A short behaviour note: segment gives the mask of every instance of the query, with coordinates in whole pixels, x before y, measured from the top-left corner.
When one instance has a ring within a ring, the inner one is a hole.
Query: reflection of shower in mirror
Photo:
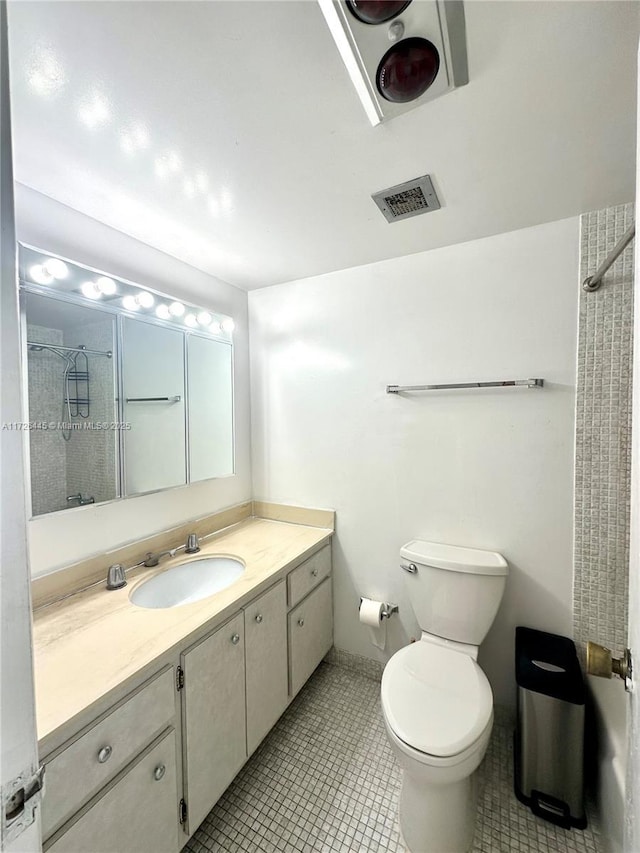
[[[111,351],[102,351],[88,350],[85,345],[80,344],[76,347],[68,347],[30,341],[27,348],[32,352],[45,352],[54,354],[64,361],[64,369],[62,383],[62,426],[60,430],[63,440],[70,441],[72,431],[72,418],[77,417],[87,420],[90,415],[90,392],[89,385],[90,377],[88,355],[112,357]],[[72,388],[75,393],[72,398]]]

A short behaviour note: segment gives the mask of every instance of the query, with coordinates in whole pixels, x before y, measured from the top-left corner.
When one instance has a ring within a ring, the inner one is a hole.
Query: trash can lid
[[[516,681],[519,687],[575,704],[585,704],[586,689],[574,642],[569,638],[530,628],[519,626],[516,630]]]

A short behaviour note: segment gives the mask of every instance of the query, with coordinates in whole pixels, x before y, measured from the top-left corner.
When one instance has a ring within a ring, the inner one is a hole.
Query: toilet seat
[[[391,657],[384,670],[381,688],[382,709],[388,726],[398,739],[417,752],[437,759],[456,756],[473,748],[491,726],[493,714],[493,696],[487,677],[477,663],[467,654],[444,647],[435,645],[423,640],[405,647]]]

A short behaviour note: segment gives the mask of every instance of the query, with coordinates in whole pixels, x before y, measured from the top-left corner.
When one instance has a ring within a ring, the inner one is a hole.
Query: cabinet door
[[[185,679],[183,695],[183,714],[186,797],[188,808],[189,831],[193,832],[212,808],[246,760],[246,726],[244,644],[244,616],[241,612],[182,656]]]
[[[175,732],[172,728],[156,745],[147,750],[137,762],[65,832],[46,849],[48,853],[128,853],[175,853],[179,849],[178,798],[176,775],[176,753]]]
[[[288,615],[290,695],[295,696],[332,646],[333,640],[332,584],[331,578],[327,578],[296,607]]]
[[[130,429],[124,430],[125,472],[125,495],[137,494],[184,484],[186,479],[184,337],[182,332],[126,317],[123,322],[123,361],[124,421],[130,424]]]
[[[288,701],[286,594],[286,583],[282,580],[244,609],[246,653],[247,729],[247,754],[251,755],[286,708]]]

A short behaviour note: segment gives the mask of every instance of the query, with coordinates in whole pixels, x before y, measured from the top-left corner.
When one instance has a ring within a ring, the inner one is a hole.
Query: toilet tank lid
[[[504,576],[508,574],[508,565],[504,557],[499,552],[464,547],[421,540],[412,540],[404,545],[401,549],[400,554],[402,558],[414,563],[452,571],[475,574]]]

